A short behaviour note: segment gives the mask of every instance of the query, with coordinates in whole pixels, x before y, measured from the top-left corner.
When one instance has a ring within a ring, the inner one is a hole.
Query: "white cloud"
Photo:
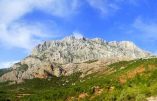
[[[51,30],[47,28],[48,26],[43,23],[40,23],[40,20],[38,24],[30,23],[23,22],[22,16],[23,17],[29,13],[30,13],[37,9],[50,14],[54,16],[61,17],[66,17],[70,16],[76,11],[78,4],[78,0],[71,0],[71,2],[67,2],[66,0],[13,0],[15,1],[9,0],[1,0],[0,3],[0,43],[8,47],[17,47],[27,49],[29,49],[33,47],[35,43],[36,43],[47,37],[51,36],[52,37],[56,37],[56,35],[57,34],[53,33],[55,29],[51,29]]]
[[[0,62],[0,69],[5,68],[9,68],[14,64],[20,62],[18,60],[16,61],[10,61],[4,62]]]
[[[136,31],[137,30],[140,34],[142,38],[143,36],[143,38],[153,40],[151,39],[156,40],[157,40],[157,22],[152,21],[154,22],[148,22],[144,21],[140,18],[139,17],[134,21],[133,25],[133,29],[134,27]]]
[[[126,4],[134,6],[138,6],[141,2],[147,3],[147,0],[86,0],[88,4],[92,7],[96,9],[104,16],[111,15],[115,13],[117,11],[121,9],[122,9],[122,5]]]
[[[120,26],[121,26],[120,29],[120,33],[124,34],[124,37],[128,39],[133,40],[135,42],[144,49],[152,52],[156,54],[157,52],[156,53],[157,45],[156,47],[157,41],[157,21],[152,19],[151,20],[145,19],[141,17],[137,17],[132,23],[125,25],[118,25]]]
[[[80,0],[69,0],[71,1],[63,0],[47,0],[48,2],[49,3],[44,3],[44,5],[43,7],[43,3],[40,2],[39,8],[53,15],[55,15],[61,17],[66,17],[70,15],[71,16],[76,12],[79,6],[79,2],[78,1]],[[39,0],[35,0],[37,1]]]
[[[17,23],[13,23],[10,27],[9,29],[4,26],[0,26],[0,31],[1,31],[0,35],[1,43],[6,46],[9,47],[18,47],[26,49],[31,49],[35,45],[40,42],[39,38],[45,38],[49,37],[50,34],[49,33],[48,29],[45,28],[45,26],[38,24],[28,25],[30,24]]]
[[[0,15],[1,13],[0,18],[0,23],[3,24],[9,24],[13,21],[17,20],[21,17],[25,15],[26,13],[30,12],[32,8],[29,4],[28,2],[27,4],[25,0],[23,1],[16,0],[12,1],[8,0],[1,0],[0,3]]]
[[[30,23],[24,22],[23,17],[28,14],[33,12],[35,10],[39,10],[43,12],[45,12],[53,16],[55,16],[63,18],[67,18],[72,16],[77,12],[80,5],[80,0],[68,0],[70,1],[64,0],[0,0],[0,44],[4,43],[2,44],[8,47],[15,47],[27,49],[31,49],[35,44],[36,43],[40,42],[41,40],[51,36],[52,38],[57,36],[58,34],[59,33],[55,34],[57,29],[57,27],[54,28],[50,30],[48,25],[38,21],[38,23]],[[106,15],[111,12],[116,10],[119,9],[119,2],[123,2],[126,0],[112,0],[114,1],[106,0],[86,0],[89,5],[94,8],[98,10],[103,14]]]
[[[78,5],[78,0],[72,0],[69,2],[66,1],[68,0],[43,0],[45,1],[41,0],[13,0],[15,1],[7,0],[1,0],[0,3],[0,11],[1,15],[0,16],[0,20],[4,22],[9,22],[17,20],[21,17],[30,12],[34,10],[34,9],[38,9],[56,16],[64,17],[70,15],[68,16],[72,16],[70,14],[74,13],[77,9]]]
[[[80,39],[84,37],[84,35],[78,32],[73,32],[73,36],[75,36],[75,38]]]
[[[119,7],[115,1],[110,2],[109,0],[87,0],[87,1],[90,5],[92,7],[100,11],[103,15],[107,15],[108,13],[119,9]]]

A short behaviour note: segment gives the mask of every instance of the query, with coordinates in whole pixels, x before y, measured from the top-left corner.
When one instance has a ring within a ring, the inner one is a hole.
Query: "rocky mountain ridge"
[[[115,42],[117,41],[109,42],[108,42],[98,38],[94,39],[79,38],[79,39],[73,36],[69,36],[71,37],[67,37],[62,40],[54,41],[47,41],[42,44],[40,44],[35,48],[33,50],[31,56],[36,56],[36,57],[49,59],[49,61],[58,63],[62,64],[73,63],[79,63],[95,59],[107,58],[109,57],[122,56],[129,55],[129,58],[139,58],[143,57],[147,55],[144,51],[137,47],[134,43],[127,41]]]
[[[103,39],[97,38],[93,39],[89,39],[82,37],[83,38],[78,38],[74,36],[70,36],[65,38],[61,40],[51,41],[45,41],[44,43],[40,44],[34,48],[31,54],[20,62],[16,64],[15,64],[11,67],[12,69],[10,72],[6,73],[0,77],[0,81],[9,81],[7,80],[21,82],[25,79],[42,78],[47,78],[53,76],[69,75],[76,72],[82,72],[84,76],[85,75],[90,74],[94,72],[100,71],[106,67],[109,64],[119,61],[126,60],[130,60],[147,57],[151,56],[151,54],[147,52],[144,51],[136,46],[133,42],[127,41],[122,41],[118,42],[114,41],[110,42],[104,41]]]

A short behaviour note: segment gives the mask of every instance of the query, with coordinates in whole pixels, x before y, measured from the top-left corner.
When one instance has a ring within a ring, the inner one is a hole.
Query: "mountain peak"
[[[94,41],[95,41],[99,43],[103,43],[107,41],[105,41],[101,38],[95,38],[91,40]]]
[[[109,42],[109,45],[117,47],[119,47],[127,49],[132,49],[139,48],[131,41],[122,41],[118,42],[116,41],[113,41]]]
[[[86,40],[86,38],[82,35],[77,35],[73,34],[73,35],[68,36],[63,39],[65,40]]]

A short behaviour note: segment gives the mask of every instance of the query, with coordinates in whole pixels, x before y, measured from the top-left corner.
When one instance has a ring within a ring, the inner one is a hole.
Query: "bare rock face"
[[[30,55],[35,56],[41,58],[43,58],[52,62],[54,62],[62,64],[75,63],[79,63],[95,59],[107,58],[121,56],[119,57],[126,56],[130,58],[130,59],[139,58],[145,57],[149,55],[149,54],[140,49],[134,44],[133,43],[128,41],[116,42],[106,42],[101,39],[95,38],[97,39],[88,39],[84,38],[78,39],[73,36],[71,36],[59,41],[54,41],[44,42],[43,44],[39,44],[35,49],[34,47],[32,54]]]
[[[67,37],[62,40],[52,41],[47,41],[42,44],[40,44],[34,48],[31,54],[20,62],[20,63],[15,64],[11,67],[12,71],[9,72],[0,77],[0,81],[20,81],[26,79],[41,78],[45,78],[53,76],[69,75],[76,72],[82,72],[84,76],[85,75],[95,72],[99,71],[104,68],[108,65],[115,62],[125,60],[130,60],[134,59],[147,57],[152,55],[148,53],[137,47],[134,43],[127,41],[115,42],[117,41],[108,42],[98,38],[92,39],[88,39],[83,37],[81,38],[77,38],[73,36],[69,36],[71,37]]]

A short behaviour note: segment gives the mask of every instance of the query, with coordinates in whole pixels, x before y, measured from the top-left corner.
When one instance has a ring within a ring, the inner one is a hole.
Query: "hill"
[[[3,101],[78,101],[76,100],[83,101],[147,101],[150,97],[157,96],[157,58],[151,58],[147,59],[139,59],[128,61],[123,61],[117,62],[107,66],[106,68],[101,71],[93,73],[89,75],[84,77],[80,77],[81,73],[76,73],[69,76],[64,76],[56,77],[54,76],[50,78],[26,80],[26,82],[20,84],[10,85],[9,86],[9,82],[1,83],[0,86],[0,100]]]

